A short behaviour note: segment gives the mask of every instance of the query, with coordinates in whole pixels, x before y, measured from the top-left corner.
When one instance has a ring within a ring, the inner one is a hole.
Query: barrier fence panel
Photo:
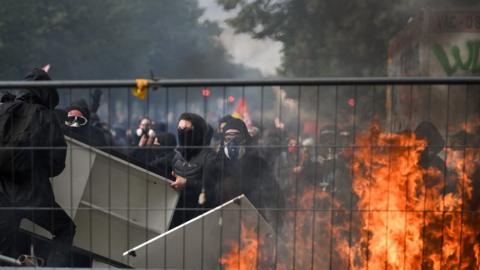
[[[480,215],[478,209],[480,198],[480,78],[344,78],[273,80],[170,80],[150,81],[143,99],[134,94],[135,81],[86,81],[0,82],[0,93],[12,93],[21,101],[17,107],[3,95],[0,116],[1,146],[0,255],[0,265],[36,265],[80,267],[120,267],[172,269],[475,269],[480,267]],[[50,92],[54,88],[59,92],[59,103],[54,112],[34,104],[46,101],[31,95],[33,89]],[[13,143],[9,136],[19,138],[24,132],[31,138],[30,143]],[[25,122],[40,131],[26,133]],[[185,188],[174,188],[183,180],[187,179]]]

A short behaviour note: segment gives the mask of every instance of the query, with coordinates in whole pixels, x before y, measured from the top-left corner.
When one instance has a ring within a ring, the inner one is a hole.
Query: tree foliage
[[[0,79],[19,79],[32,67],[50,63],[55,79],[104,79],[146,77],[152,69],[159,77],[230,77],[241,76],[249,72],[251,76],[257,76],[258,72],[249,70],[241,66],[233,64],[218,38],[221,30],[216,24],[208,21],[200,22],[199,19],[203,13],[195,0],[158,1],[152,0],[135,1],[121,0],[44,1],[28,0],[4,0],[0,12]]]
[[[283,43],[283,58],[280,73],[287,76],[360,76],[385,75],[386,70],[388,40],[404,27],[410,17],[415,16],[421,8],[436,8],[456,6],[466,6],[479,5],[477,0],[405,0],[401,1],[367,0],[358,1],[346,0],[216,0],[226,10],[235,10],[239,13],[227,22],[239,33],[248,33],[256,39],[269,38]]]

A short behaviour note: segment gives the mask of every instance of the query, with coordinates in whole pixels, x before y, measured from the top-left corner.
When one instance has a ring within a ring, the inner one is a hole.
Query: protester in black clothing
[[[246,126],[242,120],[238,119],[230,119],[223,128],[221,148],[218,153],[220,181],[217,182],[217,196],[219,202],[225,202],[239,195],[244,194],[260,211],[270,223],[274,223],[278,220],[275,213],[271,208],[281,208],[284,204],[284,197],[277,182],[270,169],[266,160],[261,157],[255,149],[251,147],[251,139]]]
[[[445,141],[440,133],[436,127],[430,122],[424,121],[419,124],[415,130],[415,134],[417,139],[423,139],[427,141],[427,146],[421,154],[419,164],[424,168],[433,167],[443,171],[445,166],[444,160],[439,157],[439,153],[443,150]]]
[[[132,146],[136,146],[141,147],[145,145],[150,145],[152,144],[156,134],[155,130],[153,129],[154,127],[153,122],[150,118],[146,117],[143,117],[139,120],[137,128],[132,134],[129,134],[129,144]]]
[[[175,181],[171,186],[175,189],[181,191],[179,201],[171,223],[171,228],[177,226],[202,213],[204,209],[214,206],[214,195],[213,190],[216,178],[215,171],[215,152],[209,147],[211,135],[209,137],[208,126],[204,119],[198,115],[193,113],[183,113],[180,117],[178,123],[178,140],[179,146],[174,157],[172,162]]]
[[[73,102],[70,106],[66,108],[67,116],[64,122],[65,126],[65,134],[69,136],[79,140],[89,145],[98,147],[107,146],[111,145],[111,140],[106,137],[104,132],[98,128],[91,125],[91,115],[87,104],[85,100],[81,99],[80,100]]]
[[[447,169],[445,162],[438,154],[444,149],[445,141],[436,127],[430,122],[425,121],[420,123],[414,131],[417,140],[426,140],[426,146],[421,153],[418,165],[424,170],[422,182],[416,187],[416,193],[418,197],[425,197],[425,211],[434,211],[438,209],[439,205],[430,205],[432,196],[435,197],[439,194],[445,196],[450,193],[453,194],[457,193],[456,189],[457,179],[455,172]],[[444,221],[442,217],[433,215],[429,220],[428,224],[425,224],[424,232],[424,249],[425,259],[422,263],[422,268],[431,269],[434,261],[427,259],[439,254],[437,247],[442,245],[442,239],[437,236],[441,234]],[[462,196],[462,194],[457,194],[456,196]]]
[[[276,179],[280,179],[282,177],[281,172],[282,171],[281,164],[282,163],[281,156],[282,152],[286,145],[284,143],[287,136],[285,133],[284,123],[283,123],[278,119],[274,120],[275,125],[266,129],[262,131],[262,135],[259,138],[258,143],[262,145],[261,150],[261,155],[267,162],[269,167],[272,171]]]
[[[22,219],[29,219],[50,232],[54,237],[54,246],[47,260],[47,266],[68,266],[68,256],[64,245],[71,245],[75,232],[75,224],[56,202],[49,178],[59,175],[65,167],[66,145],[60,123],[54,111],[59,101],[57,90],[53,88],[37,88],[25,90],[15,101],[3,103],[0,108],[3,114],[6,107],[16,107],[15,113],[19,118],[12,122],[10,128],[0,128],[0,136],[3,141],[7,140],[11,141],[28,136],[28,148],[21,150],[29,159],[25,161],[10,159],[12,163],[17,162],[11,166],[1,166],[0,179],[0,254],[15,257],[26,251],[16,249],[15,235],[18,231]],[[34,69],[25,79],[29,81],[51,80],[46,72],[40,69]],[[10,130],[18,130],[23,126],[24,132],[12,135]],[[12,155],[7,151],[2,151],[0,155]],[[5,160],[5,156],[1,156],[0,159]],[[33,149],[38,146],[42,149]]]
[[[216,130],[213,132],[212,145],[216,152],[217,151],[221,143],[223,134],[223,128],[228,121],[232,119],[234,119],[234,117],[230,115],[226,115],[219,119],[218,124]]]

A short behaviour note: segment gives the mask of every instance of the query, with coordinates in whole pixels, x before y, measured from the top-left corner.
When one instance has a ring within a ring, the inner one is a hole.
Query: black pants
[[[60,206],[56,202],[50,207],[26,206],[24,207],[0,206],[0,253],[7,256],[17,257],[23,253],[16,248],[25,243],[18,243],[16,235],[17,235],[20,225],[22,219],[28,219],[48,231],[53,235],[53,244],[47,262],[47,266],[69,266],[68,246],[72,244],[75,233],[75,226],[72,220]]]

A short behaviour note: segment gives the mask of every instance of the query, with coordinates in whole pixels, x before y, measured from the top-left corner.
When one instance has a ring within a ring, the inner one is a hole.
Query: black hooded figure
[[[171,186],[182,191],[170,227],[173,228],[201,214],[206,209],[214,206],[214,185],[216,181],[215,158],[215,152],[209,147],[211,135],[208,129],[208,125],[202,117],[193,113],[183,113],[180,117],[178,123],[178,147],[175,155],[172,161],[173,170],[176,180]],[[178,184],[182,182],[186,183],[183,186]]]
[[[440,133],[433,123],[425,121],[419,124],[415,130],[415,134],[417,139],[423,139],[427,141],[427,146],[421,154],[419,164],[424,168],[433,167],[443,171],[445,165],[443,160],[439,157],[439,153],[444,149],[445,141]]]
[[[91,114],[87,103],[84,99],[80,99],[71,103],[71,105],[65,109],[67,114],[67,118],[64,124],[65,131],[65,135],[69,136],[73,138],[81,141],[89,145],[98,147],[107,146],[111,145],[111,139],[106,137],[104,132],[98,128],[91,125]],[[68,113],[74,110],[79,111],[86,120],[85,124],[80,125],[77,123],[70,123],[69,120]]]
[[[285,198],[266,160],[262,158],[256,149],[251,144],[251,139],[246,126],[242,120],[234,118],[228,120],[223,129],[221,146],[219,150],[218,155],[220,170],[218,174],[221,178],[217,183],[216,187],[217,191],[217,201],[221,202],[225,202],[239,195],[244,194],[262,214],[270,224],[274,224],[280,221],[275,212],[270,209],[282,208],[284,205]]]
[[[422,121],[417,127],[414,132],[417,139],[425,140],[427,144],[420,156],[419,163],[420,167],[426,170],[430,168],[439,171],[440,175],[426,174],[423,180],[424,184],[427,188],[431,188],[440,184],[441,183],[446,183],[444,192],[449,192],[455,189],[455,184],[450,174],[446,166],[445,162],[439,155],[443,149],[445,144],[445,141],[440,133],[433,123],[426,121]]]
[[[213,148],[216,150],[218,150],[222,140],[223,128],[227,122],[234,118],[234,117],[230,115],[226,115],[219,119],[218,124],[216,130],[213,130],[213,135],[212,140]]]
[[[54,238],[52,249],[47,260],[47,266],[69,266],[68,259],[68,254],[65,247],[72,244],[75,231],[75,224],[65,212],[55,201],[53,190],[49,178],[59,175],[65,168],[66,146],[60,122],[54,111],[59,101],[57,90],[53,88],[34,88],[24,90],[17,99],[9,103],[4,103],[0,106],[10,106],[14,103],[19,104],[14,113],[20,117],[15,120],[15,124],[27,126],[24,133],[28,134],[30,143],[27,152],[31,159],[30,166],[24,166],[13,163],[10,169],[5,169],[0,172],[0,254],[15,257],[25,254],[25,250],[18,249],[25,243],[15,242],[21,220],[26,218],[50,232]],[[24,78],[28,81],[51,80],[46,72],[40,69],[35,69]],[[3,141],[9,133],[8,129],[1,129],[0,136]],[[25,134],[14,134],[18,136],[25,136]],[[33,149],[39,146],[43,149]],[[37,210],[31,210],[32,206]]]

